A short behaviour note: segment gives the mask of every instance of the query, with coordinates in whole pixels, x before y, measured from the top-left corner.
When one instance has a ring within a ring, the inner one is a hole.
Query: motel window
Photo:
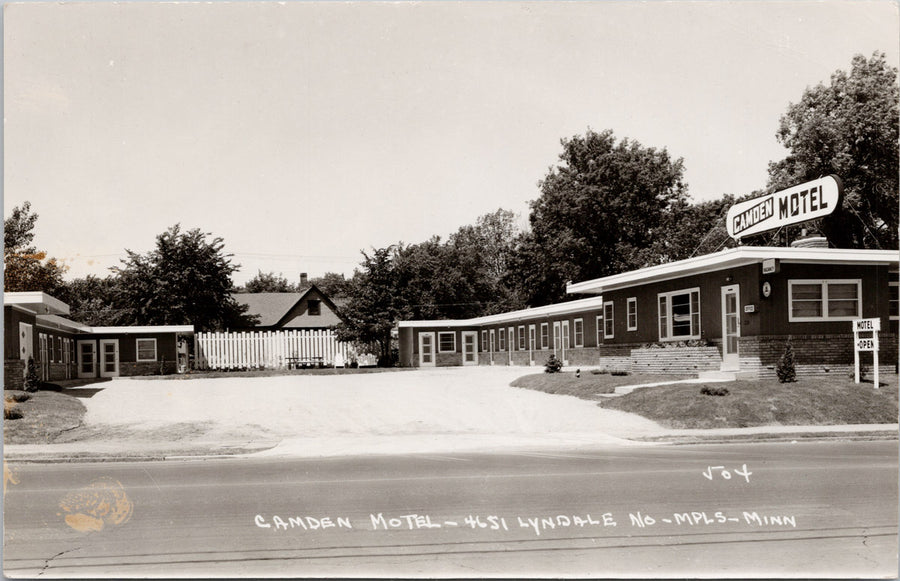
[[[482,329],[481,334],[481,351],[487,351],[488,349],[487,336],[487,331]]]
[[[308,309],[308,315],[313,316],[317,316],[321,315],[321,300],[314,300],[312,299],[307,301]]]
[[[846,279],[844,280],[790,280],[788,284],[789,288],[790,304],[789,321],[794,322],[830,320],[843,321],[852,320],[861,317],[861,280]]]
[[[700,314],[699,289],[695,288],[658,294],[659,318],[659,336],[661,341],[672,341],[694,339],[700,339]]]
[[[631,297],[627,299],[627,331],[637,331],[637,304],[636,297]]]
[[[155,338],[140,338],[136,340],[137,356],[137,362],[151,362],[157,360],[157,343]]]
[[[455,352],[456,350],[455,346],[456,332],[439,332],[438,334],[439,352]]]
[[[611,302],[604,302],[603,328],[604,338],[614,338],[614,303],[610,301]]]
[[[503,329],[500,329],[498,333],[499,337],[499,351],[504,351],[505,349],[505,337],[506,335]]]
[[[583,319],[575,319],[573,323],[574,331],[574,345],[577,349],[584,346],[583,327]]]
[[[900,275],[897,271],[890,272],[889,291],[889,314],[891,320],[900,320],[900,294],[900,280],[898,280],[898,275]]]
[[[541,323],[541,349],[545,350],[549,348],[549,323]]]
[[[526,350],[525,339],[525,326],[518,326],[518,349],[522,351]]]

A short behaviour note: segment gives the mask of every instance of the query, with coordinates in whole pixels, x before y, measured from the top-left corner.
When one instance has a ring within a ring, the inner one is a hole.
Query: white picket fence
[[[336,354],[340,354],[345,364],[349,362],[353,350],[350,344],[338,341],[332,331],[282,331],[248,332],[197,333],[195,337],[195,366],[199,369],[241,369],[280,368],[287,367],[288,358],[306,358],[321,357],[321,361],[327,365],[332,365]]]

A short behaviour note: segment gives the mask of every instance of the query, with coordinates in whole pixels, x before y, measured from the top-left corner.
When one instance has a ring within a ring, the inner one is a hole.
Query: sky
[[[260,271],[281,273],[291,281],[335,271],[350,276],[367,249],[446,236],[500,207],[517,212],[524,228],[541,180],[558,161],[563,138],[605,129],[684,159],[686,183],[695,202],[765,188],[768,164],[787,155],[775,137],[779,119],[805,89],[827,81],[836,69],[849,70],[853,55],[883,51],[892,67],[900,65],[900,19],[895,1],[791,1],[769,2],[371,2],[196,3],[7,3],[3,14],[4,216],[27,199],[38,216],[35,245],[67,263],[67,278],[106,274],[130,251],[151,251],[157,235],[176,223],[221,237],[241,268],[232,278],[241,285]]]

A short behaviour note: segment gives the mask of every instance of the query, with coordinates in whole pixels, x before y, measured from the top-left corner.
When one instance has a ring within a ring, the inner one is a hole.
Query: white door
[[[19,347],[20,357],[24,363],[23,373],[27,375],[28,360],[33,357],[33,328],[31,324],[19,322]]]
[[[462,332],[463,354],[463,365],[477,365],[478,361],[477,352],[477,333],[473,331]]]
[[[723,347],[722,351],[723,359],[721,369],[725,371],[735,371],[740,369],[739,352],[740,322],[740,300],[739,285],[723,286],[721,290],[722,302],[722,327]]]
[[[71,361],[70,357],[71,353],[70,346],[70,338],[62,338],[62,357],[64,365],[65,371],[65,379],[71,379]]]
[[[91,340],[77,341],[77,363],[78,365],[77,378],[93,378],[97,376],[96,367],[97,358],[95,341]]]
[[[536,329],[535,325],[529,325],[529,355],[530,365],[534,365],[534,351],[536,348]]]
[[[490,362],[492,366],[494,362],[493,356],[495,349],[495,330],[491,329],[489,332],[489,344]]]
[[[419,363],[420,367],[430,367],[435,366],[434,345],[435,334],[432,332],[419,333]]]
[[[43,333],[39,333],[39,375],[41,381],[49,381],[50,361],[48,345],[48,336]]]
[[[560,357],[559,351],[560,347],[560,322],[553,322],[553,348],[555,356]]]
[[[100,377],[118,377],[119,373],[119,360],[118,339],[100,339]]]
[[[567,356],[567,351],[570,347],[570,336],[569,321],[562,321],[562,342],[561,355],[560,359],[562,360],[564,365],[568,365]]]

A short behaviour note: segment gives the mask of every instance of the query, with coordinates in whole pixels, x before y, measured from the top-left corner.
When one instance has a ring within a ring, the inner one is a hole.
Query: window
[[[455,346],[456,332],[439,332],[438,334],[439,352],[455,352],[456,350]]]
[[[790,302],[789,321],[794,322],[829,320],[844,321],[852,320],[861,317],[861,282],[858,278],[854,280],[792,280],[788,281]]]
[[[136,340],[137,358],[137,362],[153,361],[157,361],[157,343],[155,338],[140,338]]]
[[[549,323],[541,323],[541,349],[545,350],[549,348]]]
[[[899,273],[895,271],[889,274],[889,314],[891,320],[900,320],[900,294],[900,280],[898,280]]]
[[[485,351],[488,349],[487,336],[487,331],[482,329],[481,334],[481,351]]]
[[[605,338],[614,338],[614,303],[610,301],[611,302],[604,302],[603,330]]]
[[[695,288],[658,294],[659,320],[659,336],[661,341],[672,341],[694,339],[700,339],[700,315],[699,288]]]
[[[574,345],[577,349],[584,346],[583,329],[583,319],[575,319],[573,323],[574,333]]]
[[[518,326],[518,348],[520,351],[524,351],[526,347],[525,346],[525,326]]]
[[[637,331],[637,302],[635,297],[631,297],[627,299],[627,331]]]
[[[321,301],[319,300],[311,299],[307,301],[307,309],[308,315],[313,316],[317,316],[321,315]]]
[[[499,336],[499,351],[504,351],[505,349],[505,334],[503,329],[500,329],[498,334]]]

